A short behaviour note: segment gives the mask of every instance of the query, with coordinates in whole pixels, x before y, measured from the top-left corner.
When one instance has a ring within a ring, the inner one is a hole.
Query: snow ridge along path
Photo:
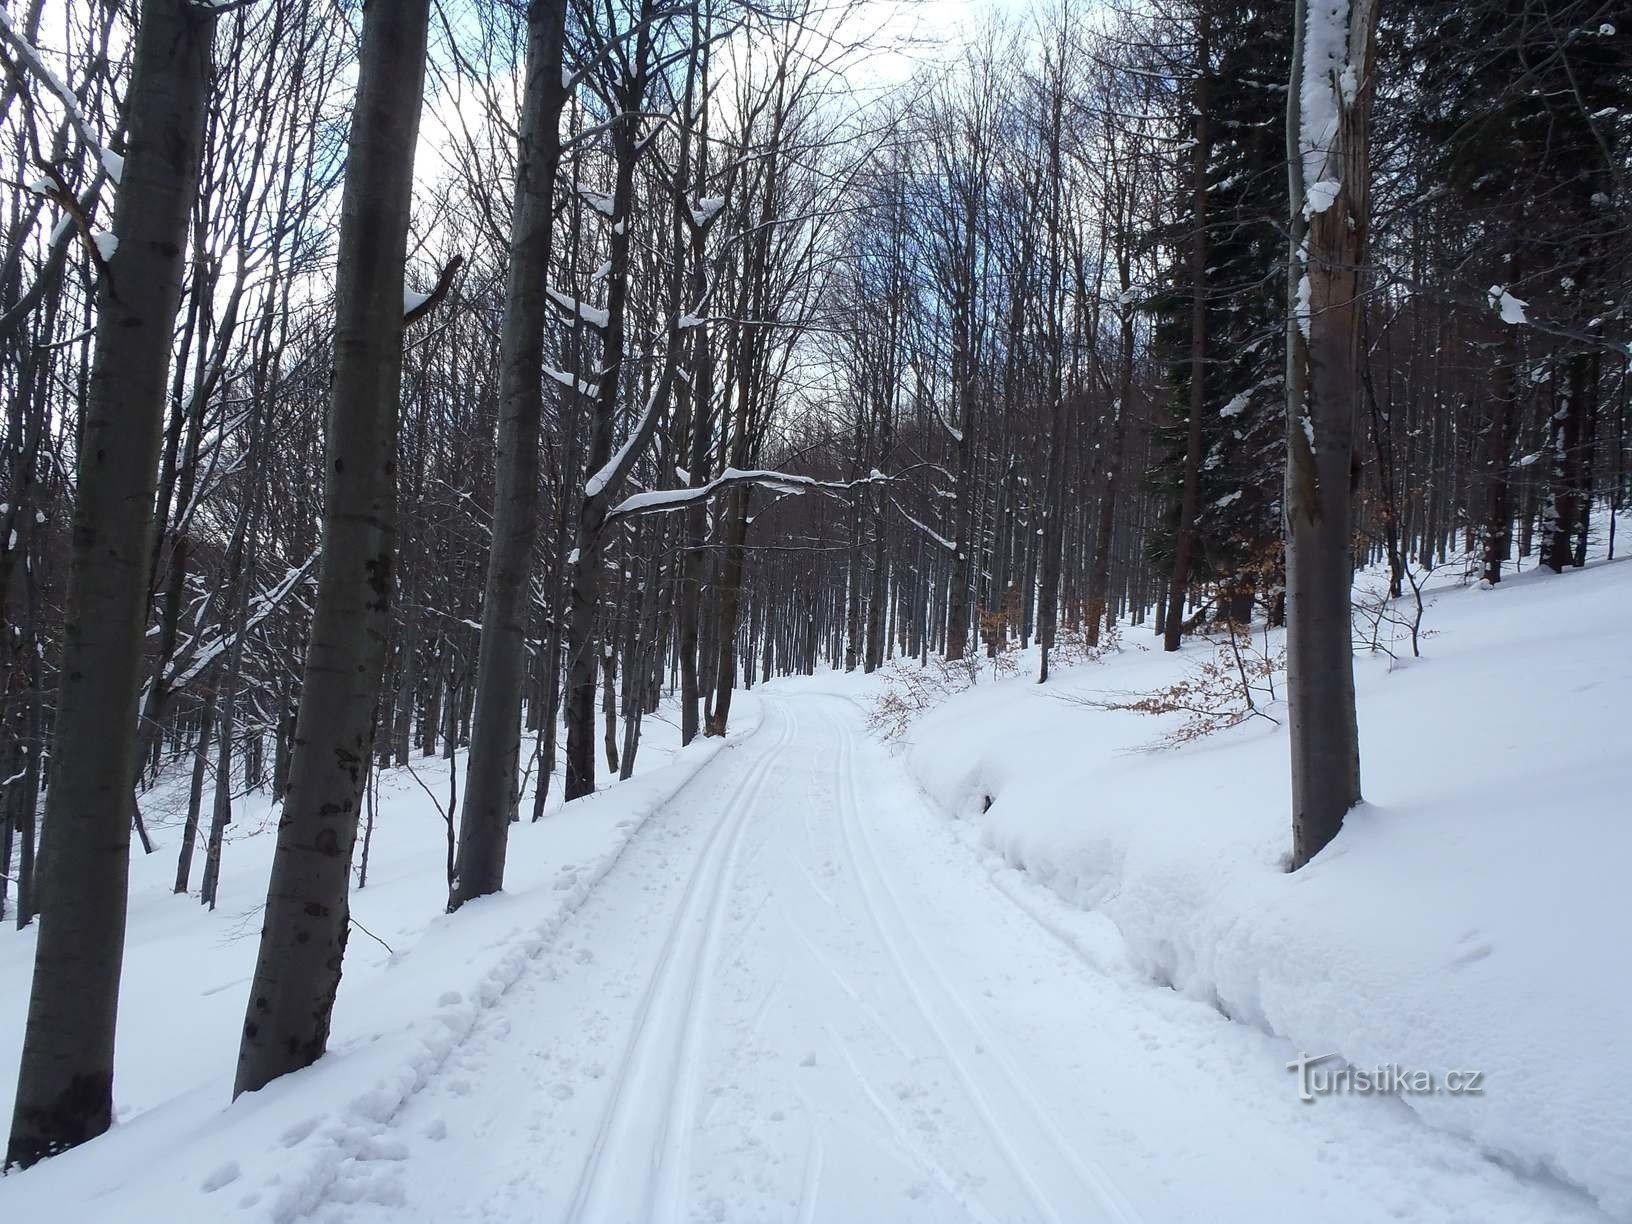
[[[900,1221],[1252,1221],[1307,1216],[1327,1221],[1602,1222],[1581,1195],[1500,1167],[1387,1098],[1297,1101],[1288,1045],[1143,979],[1039,889],[991,874],[879,747],[857,734],[858,713],[846,699],[785,689],[767,692],[762,728],[721,754],[639,832],[573,916],[373,1140],[391,1169],[360,1157],[308,1216],[332,1224],[389,1222]]]

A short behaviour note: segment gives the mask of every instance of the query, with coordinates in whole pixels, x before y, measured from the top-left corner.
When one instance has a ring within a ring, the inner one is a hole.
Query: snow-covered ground
[[[1214,652],[1194,642],[1176,660],[1143,631],[1126,632],[1121,653],[1036,686],[1032,655],[1013,679],[979,684],[916,722],[903,755],[914,780],[984,859],[994,881],[1106,972],[1158,982],[1255,1030],[1285,1038],[1287,1056],[1335,1054],[1353,1068],[1480,1072],[1480,1094],[1408,1093],[1397,1097],[1426,1127],[1455,1136],[1523,1178],[1578,1190],[1615,1219],[1632,1219],[1632,985],[1625,970],[1632,901],[1623,876],[1631,856],[1632,564],[1618,562],[1556,576],[1531,570],[1492,589],[1441,583],[1429,593],[1423,658],[1363,653],[1356,663],[1365,805],[1349,817],[1341,837],[1304,871],[1288,876],[1289,784],[1285,728],[1257,718],[1179,749],[1149,750],[1182,720],[1086,707],[1060,699],[1158,691]],[[868,703],[879,685],[858,677],[822,677],[809,682]],[[1357,1107],[1351,1099],[1314,1102],[1309,1112]]]
[[[1036,687],[1026,676],[978,685],[922,719],[894,753],[862,731],[877,679],[826,675],[756,688],[730,743],[642,752],[648,772],[516,831],[507,893],[442,917],[442,824],[411,778],[390,777],[358,921],[396,951],[354,934],[329,1057],[229,1107],[226,1103],[270,837],[244,835],[230,844],[220,913],[168,895],[169,855],[136,868],[113,1132],[0,1184],[0,1218],[93,1221],[988,1221],[1465,1221],[1471,1224],[1631,1220],[1632,992],[1624,975],[1626,819],[1631,566],[1435,593],[1423,660],[1360,663],[1362,753],[1368,803],[1309,869],[1288,876],[1285,731],[1261,719],[1169,752],[1143,752],[1165,723],[1058,701],[1058,693],[1153,690],[1181,675],[1201,651],[1165,657],[1130,630],[1121,653]],[[1414,1071],[1483,1073],[1478,1095],[1297,1097],[1298,1051]],[[16,1050],[32,936],[0,935],[0,1050]],[[440,799],[447,776],[420,771]]]
[[[275,836],[275,815],[262,795],[240,801],[223,851],[218,911],[201,911],[196,895],[202,848],[194,860],[192,897],[175,897],[172,890],[185,778],[143,802],[159,850],[133,859],[115,1074],[115,1129],[97,1143],[0,1181],[0,1220],[131,1221],[226,1218],[250,1194],[259,1200],[243,1219],[294,1219],[324,1200],[340,1171],[368,1145],[373,1128],[431,1076],[476,1022],[532,964],[649,817],[723,749],[718,740],[681,749],[668,708],[646,720],[634,778],[563,808],[558,774],[544,821],[512,826],[506,893],[445,916],[448,763],[432,758],[383,774],[365,887],[350,894],[353,920],[329,1052],[320,1065],[242,1101],[226,1114]],[[36,934],[8,926],[0,932],[0,1096],[10,1117]],[[195,1198],[206,1185],[254,1181],[265,1175],[257,1190]],[[759,709],[751,697],[740,705],[738,734],[751,734]],[[461,792],[466,753],[456,759]]]

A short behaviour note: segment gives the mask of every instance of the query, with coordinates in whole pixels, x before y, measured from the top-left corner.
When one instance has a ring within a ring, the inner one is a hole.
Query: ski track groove
[[[718,754],[698,767],[636,822],[636,827],[595,864],[582,889],[539,928],[509,937],[515,940],[512,951],[491,965],[459,1008],[468,1014],[455,1024],[442,1008],[443,1027],[456,1030],[451,1040],[432,1042],[399,1073],[412,1081],[390,1101],[391,1084],[381,1083],[313,1123],[306,1136],[318,1135],[326,1142],[292,1175],[286,1170],[270,1178],[259,1193],[270,1195],[267,1215],[273,1224],[290,1224],[311,1218],[377,1157],[373,1153],[398,1130],[411,1105],[445,1077],[451,1063],[500,1012],[503,1002],[529,974],[636,841],[652,826],[653,819],[693,787],[718,759]],[[758,732],[758,727],[741,742],[748,743]]]
[[[927,970],[939,992],[959,1015],[973,1042],[999,1067],[1000,1085],[1030,1118],[1033,1128],[1042,1135],[1108,1217],[1129,1224],[1141,1219],[1133,1206],[1103,1172],[1082,1163],[1007,1055],[945,978],[911,926],[863,821],[855,777],[853,732],[843,718],[835,716],[831,720],[841,740],[836,766],[839,782],[835,794],[844,846],[866,909],[886,951],[914,1003],[938,1041],[996,1146],[1035,1204],[1048,1219],[1058,1222],[1079,1217],[1058,1210],[1030,1167],[1021,1158],[1006,1127],[997,1124],[990,1096],[937,1015],[945,1013],[928,1005],[922,982],[907,969],[908,959],[915,959]],[[896,930],[892,932],[880,911],[888,908]],[[868,861],[864,872],[857,845]]]
[[[772,707],[783,723],[775,743],[753,762],[712,827],[688,879],[671,928],[639,1004],[617,1075],[565,1219],[586,1224],[678,1219],[686,1187],[685,1146],[690,1137],[685,1121],[695,1115],[702,1012],[707,1010],[721,929],[741,842],[758,794],[797,730],[797,719],[781,704]],[[626,1150],[639,1142],[638,1114],[650,1112],[641,1081],[656,1076],[662,1117],[653,1146],[644,1153]],[[628,1214],[630,1175],[638,1170],[640,1210]],[[700,935],[691,935],[699,914],[705,921]]]
[[[969,1195],[954,1176],[912,1133],[879,1093],[857,1064],[848,1044],[829,1023],[823,1027],[830,1041],[840,1054],[861,1091],[884,1121],[896,1146],[922,1171],[938,1183],[948,1196],[960,1205],[970,1217],[982,1224],[1003,1224]]]

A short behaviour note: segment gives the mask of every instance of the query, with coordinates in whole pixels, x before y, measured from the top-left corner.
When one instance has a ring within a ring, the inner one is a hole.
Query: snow
[[[609,319],[608,311],[580,301],[552,286],[547,286],[546,291],[551,300],[565,313],[570,316],[575,315],[589,325],[602,329],[607,327]]]
[[[118,248],[119,241],[116,235],[106,230],[98,229],[91,232],[91,239],[101,260],[105,262],[112,260]]]
[[[613,217],[615,201],[613,194],[606,192],[579,187],[577,193],[592,209],[608,218]]]
[[[1623,732],[1632,709],[1632,662],[1624,634],[1632,565],[1599,563],[1562,576],[1527,570],[1493,588],[1431,587],[1424,658],[1360,655],[1357,681],[1367,802],[1311,866],[1290,875],[1285,710],[1172,750],[1147,750],[1173,723],[1071,701],[1170,685],[1212,650],[1202,641],[1165,655],[1132,626],[1101,663],[1057,663],[1052,683],[987,677],[926,712],[895,755],[865,734],[862,714],[888,680],[839,672],[777,681],[736,696],[732,736],[676,751],[672,705],[648,722],[637,778],[512,828],[506,892],[441,915],[443,825],[433,803],[403,771],[388,771],[328,1055],[311,1068],[226,1105],[276,813],[251,797],[231,829],[217,914],[169,894],[170,854],[135,860],[112,1132],[0,1184],[0,1218],[186,1224],[439,1224],[446,1220],[999,1222],[1320,1220],[1325,1224],[1582,1224],[1632,1220],[1632,1064],[1622,1057],[1632,986],[1623,972],[1632,827],[1616,816],[1632,783]],[[1479,1094],[1298,1096],[1297,1064],[1331,1054],[1322,1066],[1482,1072]],[[0,932],[0,1044],[19,1040],[34,933]],[[161,842],[174,846],[176,778],[146,805]],[[432,794],[447,794],[445,762],[414,764]]]
[[[1525,309],[1528,303],[1516,298],[1500,285],[1492,285],[1488,291],[1489,302],[1492,309],[1498,312],[1503,323],[1513,325],[1528,323]]]
[[[405,287],[403,295],[403,310],[404,316],[411,314],[425,304],[429,300],[430,294],[414,290]]]
[[[1331,182],[1330,196],[1335,198],[1336,184],[1328,176],[1328,160],[1339,129],[1340,99],[1332,84],[1347,72],[1349,0],[1300,0],[1306,14],[1301,78],[1299,146],[1303,153],[1306,215],[1323,211],[1316,206]]]
[[[1327,178],[1314,183],[1307,188],[1305,203],[1303,207],[1304,216],[1308,218],[1325,211],[1334,203],[1341,190],[1341,182],[1334,178]]]
[[[545,366],[544,371],[545,376],[562,385],[576,390],[587,397],[592,397],[598,394],[598,384],[580,379],[574,379],[573,375],[568,372]]]
[[[723,209],[725,202],[724,197],[702,197],[691,210],[692,222],[699,227],[706,225]]]
[[[659,511],[691,504],[705,498],[725,485],[749,481],[785,494],[797,495],[813,489],[835,490],[850,487],[842,483],[823,481],[810,477],[763,469],[738,469],[729,467],[704,485],[665,490],[648,491],[628,496],[607,512],[609,518]],[[880,481],[887,479],[875,468],[865,480]],[[596,492],[604,485],[604,481],[595,485]]]
[[[1632,566],[1618,563],[1560,577],[1529,572],[1488,591],[1447,587],[1434,595],[1424,659],[1391,669],[1386,658],[1362,656],[1356,669],[1366,798],[1334,844],[1302,873],[1283,873],[1289,841],[1286,731],[1260,719],[1177,750],[1146,752],[1164,725],[1145,716],[1063,705],[1055,695],[1151,690],[1176,679],[1184,660],[1137,646],[1042,689],[1027,675],[963,692],[917,724],[905,761],[919,784],[1003,876],[1048,890],[1044,910],[1088,941],[1096,954],[1310,1055],[1336,1052],[1351,1065],[1484,1070],[1488,1090],[1478,1099],[1404,1096],[1424,1136],[1452,1136],[1524,1181],[1555,1181],[1617,1220],[1632,1220],[1632,1169],[1623,1158],[1632,1120],[1632,1062],[1609,1052],[1624,1049],[1632,983],[1604,967],[1621,963],[1632,906],[1620,875],[1632,848],[1632,826],[1617,816],[1632,785],[1632,767],[1619,741],[1632,709],[1632,656],[1625,648],[1624,609],[1632,594]],[[1468,1218],[1536,1219],[1513,1206]]]
[[[351,893],[356,930],[349,944],[329,1052],[318,1064],[227,1106],[277,816],[258,795],[237,809],[222,861],[221,908],[213,914],[170,892],[185,782],[143,805],[161,850],[134,859],[116,1069],[116,1126],[106,1137],[0,1182],[0,1217],[150,1224],[172,1220],[290,1222],[322,1205],[387,1198],[400,1144],[389,1123],[435,1077],[454,1082],[462,1074],[463,1050],[521,978],[543,976],[589,950],[565,927],[654,812],[734,740],[702,739],[680,751],[672,708],[646,722],[636,776],[565,807],[554,798],[544,822],[512,825],[505,892],[445,916],[444,823],[430,800],[404,769],[385,773],[366,886]],[[35,932],[0,931],[0,1048],[14,1053],[21,1039]],[[416,759],[414,767],[433,795],[447,795],[446,762]],[[734,707],[738,738],[753,731],[758,714],[751,694]],[[0,1059],[0,1098],[13,1099],[17,1061]]]

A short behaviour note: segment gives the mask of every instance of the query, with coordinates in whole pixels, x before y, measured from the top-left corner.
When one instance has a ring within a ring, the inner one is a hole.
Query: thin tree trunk
[[[1202,420],[1206,399],[1207,341],[1206,324],[1208,191],[1210,76],[1208,21],[1204,12],[1200,19],[1197,79],[1195,84],[1192,159],[1191,307],[1187,436],[1180,507],[1163,638],[1164,651],[1178,651],[1184,627],[1184,609],[1196,544],[1201,453],[1203,443]]]
[[[530,6],[527,62],[505,316],[500,345],[501,386],[496,485],[475,697],[475,722],[467,768],[458,860],[447,909],[502,888],[509,825],[516,812],[520,742],[520,700],[526,668],[525,643],[532,561],[539,525],[539,449],[550,245],[554,188],[560,153],[559,121],[566,93],[561,70],[566,0],[537,0]]]
[[[217,695],[212,685],[202,708],[198,735],[190,781],[188,807],[177,862],[173,894],[185,894],[189,889],[191,864],[195,849],[201,809],[202,793],[209,760],[209,751],[214,726]]]

